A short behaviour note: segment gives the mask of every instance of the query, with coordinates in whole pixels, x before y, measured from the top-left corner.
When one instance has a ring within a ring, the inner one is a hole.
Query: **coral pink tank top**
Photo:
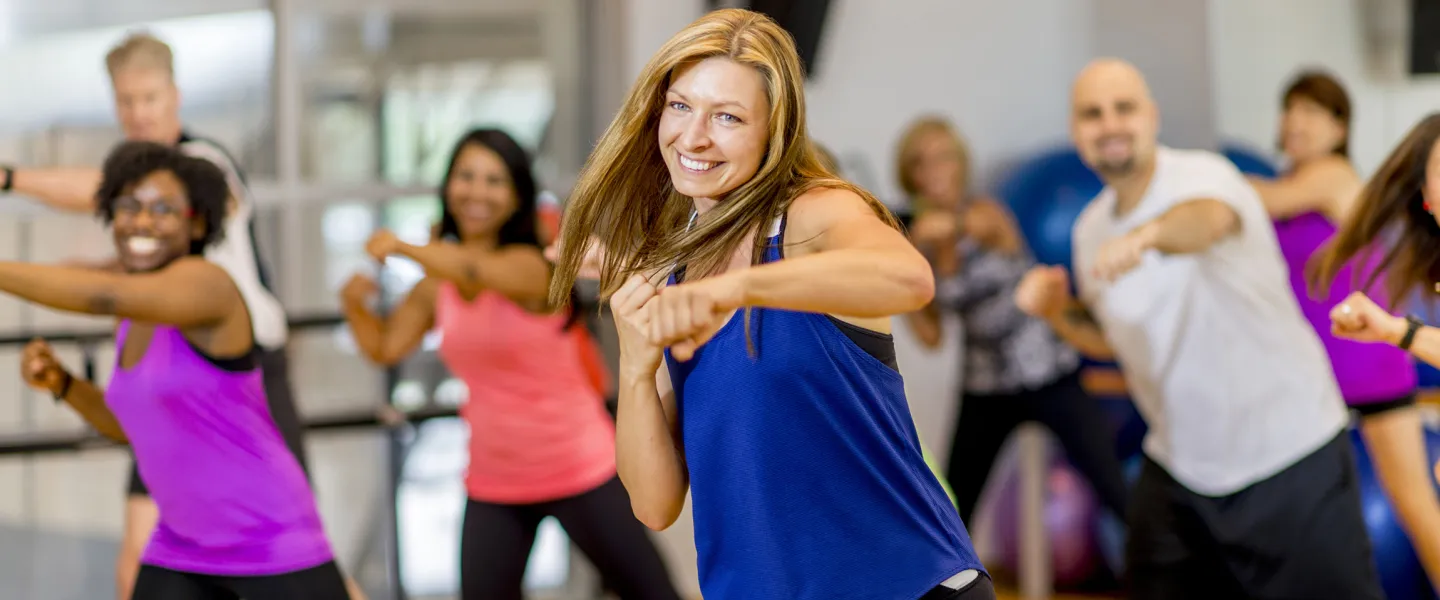
[[[467,494],[474,500],[507,504],[536,503],[572,496],[594,489],[615,476],[615,429],[585,358],[592,342],[581,325],[564,329],[566,315],[534,315],[496,292],[483,292],[471,302],[464,299],[453,284],[442,281],[437,292],[437,328],[443,337],[438,353],[451,372],[467,384],[470,397],[460,412],[470,429],[470,459],[466,479]]]

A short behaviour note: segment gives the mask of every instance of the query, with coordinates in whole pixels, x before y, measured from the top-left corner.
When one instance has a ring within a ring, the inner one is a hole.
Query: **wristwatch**
[[[1406,315],[1405,320],[1407,324],[1407,328],[1403,336],[1397,345],[1400,349],[1408,351],[1418,330],[1424,325],[1424,322],[1414,315]]]
[[[69,392],[74,382],[74,377],[67,371],[62,371],[63,378],[61,387],[53,396],[56,403],[62,403]]]

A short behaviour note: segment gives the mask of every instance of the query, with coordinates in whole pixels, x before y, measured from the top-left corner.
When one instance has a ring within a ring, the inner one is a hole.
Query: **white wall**
[[[845,158],[846,168],[889,202],[901,197],[892,172],[894,145],[903,126],[921,113],[939,113],[954,119],[972,146],[978,176],[984,184],[993,169],[1027,153],[1065,141],[1068,90],[1071,78],[1090,56],[1092,0],[1018,0],[1006,2],[949,2],[918,0],[867,1],[838,0],[833,3],[815,75],[807,91],[811,135]]]
[[[1279,115],[1279,97],[1291,77],[1302,68],[1323,67],[1342,79],[1351,94],[1354,116],[1351,148],[1353,159],[1363,175],[1371,173],[1410,127],[1428,112],[1440,109],[1440,82],[1433,78],[1401,79],[1367,70],[1366,44],[1359,4],[1350,0],[1211,0],[1210,26],[1214,88],[1214,103],[1218,130],[1223,137],[1242,140],[1265,150],[1273,148]]]

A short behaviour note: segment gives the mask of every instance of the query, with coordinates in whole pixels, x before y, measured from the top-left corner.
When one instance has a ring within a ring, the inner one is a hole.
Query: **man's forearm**
[[[1189,201],[1174,207],[1159,217],[1141,226],[1137,233],[1147,240],[1147,246],[1166,254],[1185,254],[1202,252],[1220,240],[1238,230],[1240,226],[1238,215],[1229,206],[1218,200],[1204,199]]]
[[[75,168],[17,168],[12,171],[12,179],[9,183],[10,193],[33,198],[55,209],[71,212],[93,212],[95,208],[95,197],[101,181],[101,172],[94,168],[73,167]]]

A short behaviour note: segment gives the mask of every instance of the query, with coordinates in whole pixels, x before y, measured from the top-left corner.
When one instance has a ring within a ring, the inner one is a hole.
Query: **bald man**
[[[1087,66],[1074,83],[1070,132],[1080,156],[1107,184],[1073,225],[1073,259],[1079,299],[1070,297],[1064,269],[1042,266],[1029,273],[1016,291],[1017,302],[1026,311],[1047,319],[1056,331],[1091,357],[1118,360],[1134,401],[1150,427],[1143,444],[1144,462],[1130,502],[1127,564],[1132,599],[1296,598],[1382,599],[1360,503],[1355,462],[1345,434],[1347,415],[1325,351],[1288,288],[1287,269],[1263,204],[1235,166],[1211,152],[1172,149],[1157,145],[1158,113],[1141,73],[1126,63],[1106,59]]]

